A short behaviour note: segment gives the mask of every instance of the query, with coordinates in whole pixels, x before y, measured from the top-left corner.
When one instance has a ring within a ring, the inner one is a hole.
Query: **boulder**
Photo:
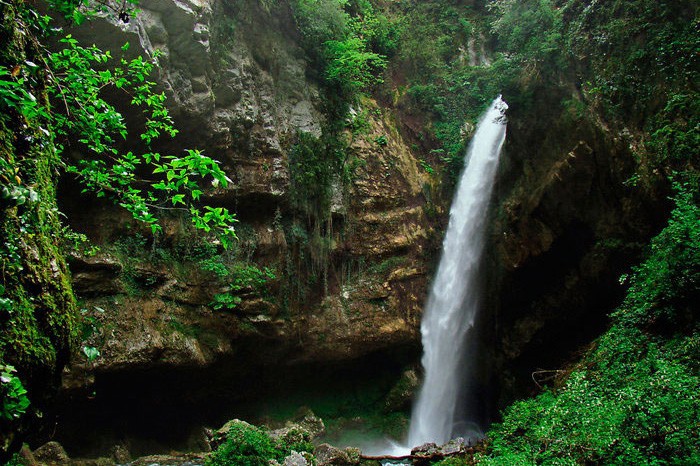
[[[356,457],[354,454],[352,458],[346,451],[325,443],[317,447],[314,452],[317,462],[317,466],[350,466],[359,464],[359,456]]]
[[[443,455],[447,456],[465,452],[468,445],[465,439],[461,437],[459,437],[451,440],[439,448]]]
[[[27,445],[23,445],[18,454],[19,458],[19,463],[23,466],[38,466],[38,463],[32,452]]]
[[[294,451],[289,455],[284,460],[283,466],[309,466],[312,464],[300,453]]]
[[[116,445],[111,449],[112,457],[116,463],[120,464],[129,463],[132,459],[129,451],[127,447],[123,445]]]
[[[410,369],[403,372],[400,378],[397,382],[391,389],[386,397],[383,408],[386,413],[402,411],[407,410],[410,406],[416,392],[420,387],[420,381],[416,370]]]
[[[252,425],[242,420],[235,419],[225,423],[222,427],[214,432],[209,443],[211,447],[212,451],[217,449],[219,446],[225,442],[231,429],[235,426],[240,426],[251,429],[254,428]]]
[[[51,441],[34,450],[33,455],[38,462],[47,464],[52,466],[68,464],[69,460],[70,460],[68,455],[61,444],[55,441]]]
[[[411,456],[432,456],[438,454],[440,451],[440,449],[436,443],[430,442],[413,448],[411,451]]]
[[[325,425],[322,419],[316,416],[314,412],[307,408],[305,408],[294,421],[295,424],[308,431],[312,440],[324,434],[325,432]]]

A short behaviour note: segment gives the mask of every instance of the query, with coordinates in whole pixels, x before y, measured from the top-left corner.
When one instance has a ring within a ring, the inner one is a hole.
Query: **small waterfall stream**
[[[442,256],[428,299],[421,326],[424,353],[422,361],[425,371],[425,379],[412,414],[408,440],[408,448],[428,442],[443,443],[458,435],[473,439],[482,436],[479,427],[463,408],[469,398],[464,381],[469,376],[470,364],[478,355],[468,352],[467,337],[474,324],[479,307],[478,268],[484,245],[484,233],[486,216],[501,148],[505,139],[506,129],[505,112],[507,105],[499,96],[481,118],[466,154],[465,165],[451,208],[448,228],[443,244]]]

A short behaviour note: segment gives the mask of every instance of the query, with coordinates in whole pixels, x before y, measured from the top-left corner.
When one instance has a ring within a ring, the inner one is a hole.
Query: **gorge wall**
[[[635,171],[635,136],[626,128],[614,128],[593,114],[585,117],[573,116],[566,111],[551,111],[558,101],[542,91],[537,97],[542,99],[541,106],[520,111],[517,105],[511,106],[505,156],[506,163],[498,187],[498,211],[495,215],[491,239],[491,280],[496,283],[492,302],[494,307],[487,320],[494,333],[488,345],[494,352],[500,387],[498,406],[504,406],[515,398],[538,390],[538,384],[554,377],[565,362],[572,363],[579,352],[608,326],[607,313],[620,302],[624,289],[619,279],[640,254],[645,244],[661,227],[669,209],[661,187],[632,186],[628,181]]]
[[[154,239],[114,206],[85,199],[67,180],[62,186],[61,206],[74,230],[85,233],[101,250],[74,254],[70,262],[75,288],[88,324],[70,367],[64,372],[64,406],[95,406],[95,418],[123,410],[139,411],[161,397],[161,410],[148,421],[167,412],[171,402],[194,417],[197,410],[209,424],[225,421],[221,410],[204,414],[203,404],[234,404],[225,416],[233,417],[242,400],[260,400],[262,394],[282,390],[290,392],[313,383],[332,387],[336,378],[352,384],[352,379],[373,378],[392,384],[406,365],[413,364],[420,353],[418,323],[439,236],[435,231],[437,208],[430,197],[437,179],[420,169],[418,148],[402,133],[396,112],[368,98],[351,110],[346,129],[337,136],[345,146],[342,172],[331,172],[318,199],[299,200],[293,156],[307,144],[317,148],[330,119],[327,99],[305,57],[289,11],[268,11],[256,2],[143,2],[142,13],[127,26],[96,20],[76,33],[116,53],[127,39],[132,45],[128,53],[162,51],[159,81],[169,98],[180,135],[170,150],[196,146],[220,161],[232,180],[231,187],[208,192],[209,203],[226,206],[237,212],[239,242],[230,252],[186,229],[176,215],[166,220],[165,232]],[[231,286],[235,276],[221,279],[201,266],[202,260],[221,260],[241,273],[271,271],[258,285]],[[84,439],[86,434],[67,409],[58,414]],[[100,357],[89,361],[81,351],[82,346],[99,347]],[[222,294],[238,302],[216,310],[212,303]]]
[[[333,117],[318,71],[310,65],[286,3],[271,9],[264,2],[143,0],[139,17],[125,26],[97,20],[74,33],[116,53],[127,39],[133,44],[128,53],[162,51],[159,83],[167,94],[180,135],[167,149],[176,151],[195,146],[220,161],[233,181],[229,189],[214,189],[206,195],[212,203],[232,208],[238,215],[239,245],[227,253],[209,239],[195,236],[174,216],[167,219],[164,233],[153,240],[113,206],[83,199],[68,180],[62,187],[61,206],[73,228],[86,233],[101,249],[94,254],[76,253],[70,262],[75,287],[89,324],[64,378],[64,403],[94,404],[97,419],[106,405],[133,411],[155,402],[161,410],[136,416],[135,424],[178,407],[190,415],[203,403],[258,400],[261,394],[334,379],[349,382],[360,377],[397,379],[402,369],[418,362],[420,315],[442,235],[449,198],[446,187],[420,165],[434,144],[420,137],[426,117],[404,107],[399,82],[385,84],[397,99],[364,100],[352,110],[345,129],[336,135],[347,144],[342,169],[323,173],[325,194],[304,203],[296,158],[308,147],[319,149]],[[634,131],[614,128],[592,115],[583,118],[550,108],[563,97],[537,88],[538,104],[511,104],[503,167],[497,183],[486,278],[490,307],[483,324],[483,393],[495,408],[538,388],[531,375],[539,369],[558,369],[606,326],[605,316],[621,296],[618,280],[660,222],[649,207],[662,205],[662,194],[624,186],[633,170]],[[238,271],[263,274],[236,287],[201,264],[219,255]],[[83,345],[100,348],[101,357],[90,361],[79,351]],[[241,301],[215,309],[217,295]]]

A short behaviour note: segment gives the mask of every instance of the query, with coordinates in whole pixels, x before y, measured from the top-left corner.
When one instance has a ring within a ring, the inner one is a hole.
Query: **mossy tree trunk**
[[[0,295],[4,303],[0,308],[0,363],[15,366],[16,374],[27,389],[31,405],[26,414],[10,419],[0,420],[0,463],[4,461],[21,442],[29,424],[33,423],[60,384],[60,374],[70,355],[70,344],[74,330],[76,304],[61,243],[62,229],[56,204],[55,193],[58,160],[52,136],[42,126],[41,117],[26,116],[6,99],[0,99],[0,187],[3,191],[0,201]],[[23,2],[13,0],[0,3],[0,67],[12,73],[1,78],[17,83],[24,77],[23,88],[38,100],[39,105],[49,111],[45,90],[47,77],[42,69],[42,52],[31,26],[31,19],[22,14]],[[3,389],[0,393],[5,403],[7,391]]]

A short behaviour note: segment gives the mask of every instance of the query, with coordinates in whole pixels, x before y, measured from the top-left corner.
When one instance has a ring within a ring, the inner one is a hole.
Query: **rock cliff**
[[[539,382],[550,377],[607,327],[607,313],[619,303],[624,289],[619,280],[635,261],[645,244],[661,226],[668,210],[659,187],[637,186],[630,181],[635,169],[635,152],[640,136],[630,129],[606,123],[592,112],[587,115],[574,115],[569,111],[550,111],[561,96],[542,94],[539,106],[512,108],[509,117],[509,133],[504,153],[504,164],[497,189],[498,206],[491,233],[491,269],[496,294],[488,317],[490,338],[487,352],[495,356],[494,367],[498,368],[499,406],[505,406],[515,397],[537,390]]]
[[[235,386],[226,397],[253,400],[267,389],[248,381],[257,374],[268,383],[284,384],[288,374],[321,365],[330,368],[331,378],[343,377],[343,364],[356,365],[381,353],[389,361],[367,371],[368,378],[386,369],[398,376],[403,365],[414,362],[418,354],[420,313],[435,252],[433,208],[426,195],[437,181],[419,167],[416,150],[401,132],[396,113],[368,98],[354,105],[342,130],[332,136],[343,146],[344,159],[339,170],[330,172],[326,200],[300,207],[291,156],[306,139],[317,145],[331,117],[324,110],[327,101],[301,46],[291,16],[284,8],[268,11],[259,2],[178,2],[140,1],[141,13],[128,24],[98,18],[75,34],[117,54],[125,40],[132,43],[128,53],[161,54],[158,81],[169,97],[181,136],[169,150],[196,145],[221,162],[234,183],[229,189],[209,192],[209,201],[237,211],[239,243],[225,252],[213,240],[186,230],[176,216],[166,219],[163,235],[153,239],[113,206],[85,200],[67,182],[62,189],[62,207],[74,229],[86,233],[101,250],[74,254],[71,263],[76,293],[81,299],[86,326],[82,342],[64,376],[64,407],[95,397],[94,405],[122,390],[127,393],[136,376],[144,387],[178,379],[187,389],[173,390],[175,399],[216,398],[217,384]],[[269,273],[254,284],[234,285],[234,275],[221,279],[202,263],[222,262],[237,273]],[[201,385],[189,376],[182,382],[183,371],[209,378],[226,371],[224,379]],[[94,360],[81,351],[82,347],[98,347],[101,355]],[[217,298],[236,301],[216,307]]]

